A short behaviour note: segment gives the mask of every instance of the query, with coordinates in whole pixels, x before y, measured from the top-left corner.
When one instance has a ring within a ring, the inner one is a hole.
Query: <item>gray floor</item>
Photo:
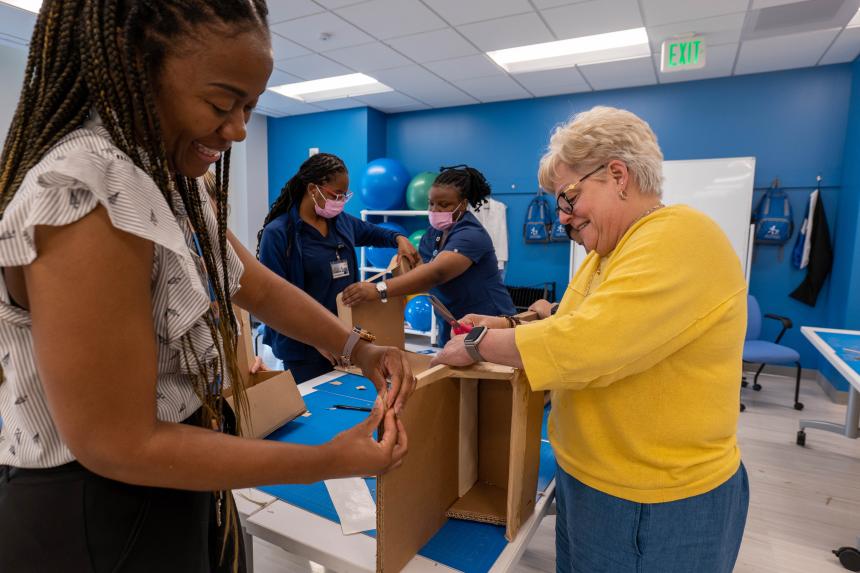
[[[809,430],[805,449],[794,444],[798,418],[811,418],[842,421],[846,407],[833,404],[814,381],[804,381],[801,400],[807,405],[802,413],[792,409],[793,379],[763,376],[761,393],[745,389],[742,396],[748,410],[740,416],[739,435],[743,457],[750,476],[751,490],[751,506],[744,541],[735,571],[739,573],[836,573],[845,571],[831,553],[832,548],[856,543],[860,530],[860,440],[851,440],[832,434]],[[549,516],[544,520],[515,571],[520,572],[553,572],[555,567],[554,533],[555,517]],[[292,556],[265,542],[255,541],[255,573],[294,572],[323,573],[324,568]]]

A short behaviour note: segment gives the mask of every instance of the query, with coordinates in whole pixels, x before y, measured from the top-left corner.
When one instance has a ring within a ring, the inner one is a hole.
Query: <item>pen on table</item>
[[[337,409],[359,411],[366,412],[370,412],[373,410],[369,407],[348,405],[342,404],[336,404],[331,407],[331,409]]]

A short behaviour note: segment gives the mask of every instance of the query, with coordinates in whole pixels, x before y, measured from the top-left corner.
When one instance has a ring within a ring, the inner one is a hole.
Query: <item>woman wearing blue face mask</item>
[[[386,296],[396,296],[430,291],[458,318],[485,308],[484,314],[495,316],[510,316],[516,312],[511,298],[502,281],[492,241],[487,231],[468,209],[469,205],[478,210],[487,200],[491,193],[490,186],[479,170],[462,165],[442,169],[429,192],[430,227],[424,235],[419,246],[419,251],[424,263],[404,275],[385,281],[379,289],[375,284],[355,283],[345,289],[343,299],[348,306]],[[440,328],[441,342],[447,341],[450,335],[450,327]],[[440,325],[446,322],[437,316]]]
[[[359,278],[355,251],[356,246],[396,247],[400,256],[415,264],[419,261],[418,253],[405,236],[359,219],[342,211],[350,196],[348,171],[343,161],[333,154],[320,153],[307,159],[296,174],[287,182],[265,219],[263,227],[258,234],[258,257],[265,266],[306,292],[333,313],[337,314],[336,295]],[[264,342],[272,347],[274,353],[292,373],[298,383],[332,370],[332,362],[314,348],[280,334],[267,326],[264,332]]]

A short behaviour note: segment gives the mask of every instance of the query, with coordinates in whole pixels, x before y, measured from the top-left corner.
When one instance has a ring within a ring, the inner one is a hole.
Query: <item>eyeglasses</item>
[[[348,191],[344,194],[333,193],[327,190],[324,194],[322,189],[319,185],[315,185],[319,193],[323,199],[329,199],[335,201],[348,201],[352,198],[353,194],[352,192]],[[326,193],[332,193],[333,197],[329,197]]]
[[[572,214],[575,205],[581,192],[577,193],[572,200],[567,195],[569,192],[574,191],[579,184],[605,167],[605,164],[598,167],[584,176],[574,183],[570,184],[561,191],[557,198],[557,210],[562,212],[568,215]]]

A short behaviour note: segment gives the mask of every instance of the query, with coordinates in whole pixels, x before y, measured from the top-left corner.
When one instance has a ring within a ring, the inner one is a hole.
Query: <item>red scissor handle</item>
[[[459,326],[452,327],[452,331],[454,335],[458,335],[465,334],[469,333],[474,328],[470,325],[459,323]]]

